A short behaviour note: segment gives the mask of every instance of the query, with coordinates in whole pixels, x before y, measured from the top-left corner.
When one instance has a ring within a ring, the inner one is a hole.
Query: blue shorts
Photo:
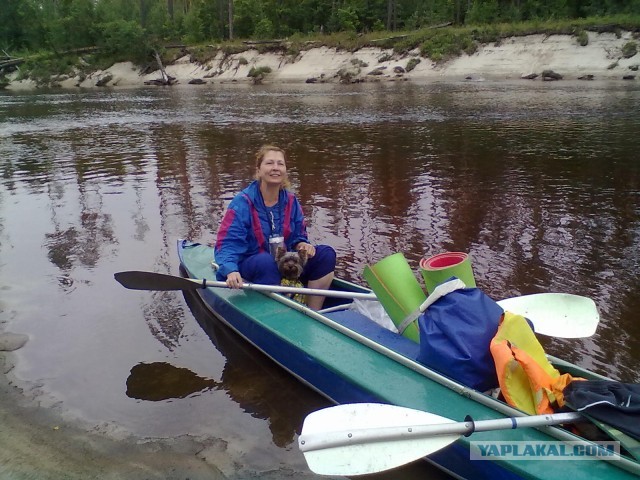
[[[252,283],[272,285],[279,285],[281,281],[281,276],[278,270],[276,262],[269,253],[264,252],[248,257],[239,264],[239,272],[244,280]],[[310,281],[317,280],[334,271],[336,264],[336,253],[334,249],[327,245],[317,245],[314,257],[309,257],[299,281],[306,285]]]

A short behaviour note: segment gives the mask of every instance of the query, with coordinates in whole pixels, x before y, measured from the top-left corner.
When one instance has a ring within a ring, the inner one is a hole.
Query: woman
[[[215,260],[219,267],[216,276],[231,288],[241,288],[244,281],[262,284],[280,285],[281,278],[273,253],[277,244],[284,244],[288,251],[306,251],[308,260],[299,280],[310,288],[328,289],[333,281],[336,259],[336,254],[332,247],[324,245],[315,246],[308,242],[306,223],[299,201],[287,188],[289,184],[284,150],[274,146],[265,145],[256,153],[256,179],[232,200],[225,214],[218,233],[215,248]],[[308,295],[306,299],[307,306],[315,310],[321,309],[325,297]]]

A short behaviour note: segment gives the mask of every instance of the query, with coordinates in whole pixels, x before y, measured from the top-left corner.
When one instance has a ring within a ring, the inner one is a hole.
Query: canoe
[[[476,420],[488,420],[525,415],[501,401],[460,384],[417,362],[419,346],[411,340],[385,329],[358,312],[347,307],[349,300],[327,297],[324,310],[315,312],[277,293],[206,287],[197,290],[205,306],[221,321],[303,383],[336,404],[359,403],[381,403],[410,408],[461,421],[469,416]],[[640,474],[640,464],[623,454],[591,461],[567,459],[557,463],[539,456],[528,459],[495,459],[471,460],[472,442],[581,442],[594,448],[593,443],[557,426],[478,432],[468,437],[463,436],[450,445],[424,458],[453,477],[473,479],[526,479],[567,478],[574,480],[599,478],[614,479],[637,478]],[[215,279],[213,247],[186,240],[179,240],[177,246],[181,269],[187,277],[195,279]],[[604,378],[567,362],[551,357],[552,362],[560,371],[585,378]],[[369,293],[368,289],[337,278],[330,289]]]

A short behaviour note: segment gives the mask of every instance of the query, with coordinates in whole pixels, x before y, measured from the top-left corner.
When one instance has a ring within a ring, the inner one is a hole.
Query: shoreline
[[[588,44],[580,47],[575,36],[538,34],[520,37],[510,37],[496,43],[482,44],[473,55],[463,54],[456,58],[437,63],[421,56],[417,50],[401,55],[390,49],[368,47],[352,52],[325,47],[318,47],[299,52],[297,56],[275,53],[260,53],[254,49],[227,56],[220,52],[206,63],[193,62],[187,53],[165,68],[166,74],[174,78],[174,83],[182,84],[269,83],[349,83],[416,80],[420,81],[447,80],[510,80],[531,77],[530,80],[541,81],[543,71],[552,71],[565,80],[583,79],[592,80],[634,80],[639,77],[640,53],[625,59],[621,50],[627,42],[636,41],[631,31],[619,34],[588,32]],[[155,83],[163,77],[160,70],[145,74],[131,62],[122,62],[84,76],[60,76],[54,80],[57,86],[64,89],[141,86]],[[17,80],[18,73],[14,72],[8,76],[10,82],[6,89],[10,91],[36,90],[37,86],[33,80]],[[270,69],[257,78],[248,76],[252,69]]]
[[[222,480],[227,478],[216,466],[216,457],[224,451],[217,444],[222,439],[198,438],[188,435],[172,438],[144,438],[113,431],[113,427],[108,425],[89,425],[63,411],[59,403],[49,404],[38,385],[23,384],[12,375],[14,356],[11,352],[0,351],[0,423],[3,427],[0,436],[0,477],[53,479],[64,478],[69,480],[96,479],[165,479]]]

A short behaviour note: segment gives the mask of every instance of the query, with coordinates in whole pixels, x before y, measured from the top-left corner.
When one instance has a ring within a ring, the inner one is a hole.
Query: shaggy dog
[[[282,277],[281,285],[302,288],[303,286],[299,279],[307,262],[307,255],[306,251],[294,252],[287,252],[283,247],[278,247],[276,253],[276,262],[280,273]],[[300,303],[305,303],[305,295],[299,294],[286,294],[284,295]]]
[[[307,262],[307,255],[306,251],[294,252],[287,252],[283,247],[278,247],[276,254],[276,262],[280,273],[283,278],[292,282],[298,282],[300,276]]]

